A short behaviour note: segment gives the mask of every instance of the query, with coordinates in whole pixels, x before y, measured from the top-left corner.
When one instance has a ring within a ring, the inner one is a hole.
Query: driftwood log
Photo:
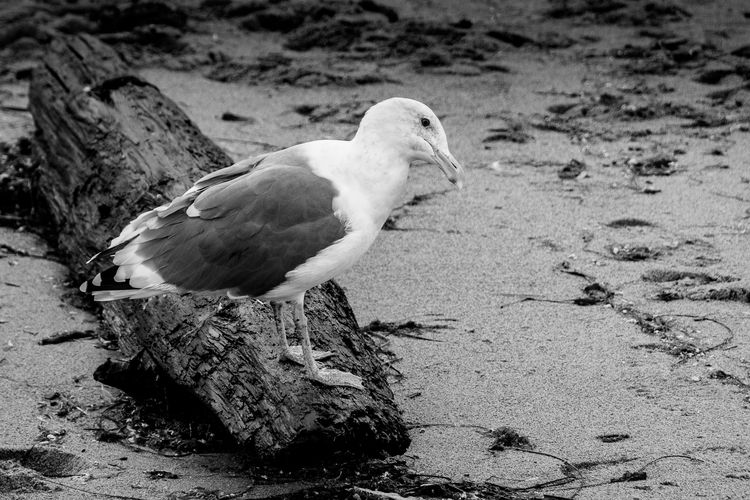
[[[270,307],[255,301],[232,301],[228,299],[169,295],[134,301],[125,300],[103,305],[104,324],[119,336],[121,348],[129,355],[146,354],[182,389],[193,393],[221,422],[242,446],[262,458],[315,457],[348,454],[367,456],[402,453],[409,444],[408,435],[379,360],[368,338],[361,333],[343,292],[335,283],[329,282],[309,292],[306,308],[315,347],[336,352],[333,366],[362,376],[366,390],[320,387],[304,377],[302,367],[277,362],[277,342]],[[105,246],[131,218],[184,192],[199,176],[232,163],[229,157],[205,136],[172,101],[129,69],[112,49],[89,35],[53,40],[42,65],[33,72],[29,103],[37,128],[37,139],[42,158],[40,187],[59,235],[59,249],[76,277],[90,276],[100,269],[85,265],[87,258]]]

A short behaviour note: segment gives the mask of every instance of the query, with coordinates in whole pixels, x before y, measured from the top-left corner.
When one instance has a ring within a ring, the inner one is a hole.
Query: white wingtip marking
[[[117,297],[110,295],[97,294],[93,294],[94,298],[95,301],[100,302],[110,301],[117,300],[122,297]]]
[[[92,282],[91,280],[92,285],[97,286],[97,287],[101,285],[102,281],[101,274],[97,274],[93,279]]]
[[[82,292],[86,293],[88,288],[88,282],[84,282],[79,286],[79,290]]]
[[[163,284],[164,280],[158,272],[144,265],[136,265],[130,274],[129,279],[129,284],[134,288],[145,288]]]
[[[162,284],[150,288],[142,289],[120,290],[111,290],[97,291],[93,292],[94,300],[102,302],[124,299],[137,299],[146,298],[171,292],[177,292],[177,288],[171,285]]]
[[[129,280],[133,265],[122,265],[118,267],[118,268],[113,279],[116,282],[124,282],[127,278]]]
[[[138,245],[129,245],[124,248],[116,253],[113,257],[113,264],[118,266],[122,266],[136,264],[140,264],[143,259],[136,253],[138,249]]]
[[[196,208],[194,204],[192,204],[187,208],[186,212],[186,216],[187,215],[190,217],[199,217],[200,215],[200,211]]]

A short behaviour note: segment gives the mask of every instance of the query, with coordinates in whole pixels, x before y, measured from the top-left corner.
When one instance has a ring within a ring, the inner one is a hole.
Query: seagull
[[[317,363],[333,354],[312,349],[304,307],[305,292],[350,268],[371,246],[390,213],[403,196],[410,166],[419,163],[435,164],[460,190],[464,175],[463,166],[451,155],[441,121],[427,105],[415,100],[396,97],[379,102],[367,110],[352,140],[317,140],[247,159],[202,177],[182,195],[133,219],[111,243],[109,247],[88,260],[112,256],[113,265],[80,285],[80,291],[93,295],[95,301],[145,298],[166,293],[224,294],[232,299],[252,298],[271,303],[279,342],[279,359],[303,365],[308,378],[326,386],[363,389],[361,378],[350,373],[321,366]],[[283,314],[291,304],[295,329],[302,346],[289,346]]]

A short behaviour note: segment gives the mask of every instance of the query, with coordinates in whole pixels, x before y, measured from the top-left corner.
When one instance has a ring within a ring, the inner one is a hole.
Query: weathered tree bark
[[[276,358],[277,341],[270,307],[251,301],[169,295],[143,300],[114,302],[104,305],[105,324],[119,335],[122,349],[131,355],[144,350],[179,386],[192,392],[213,411],[237,441],[261,457],[276,458],[304,454],[309,458],[345,453],[370,456],[403,452],[410,441],[380,362],[368,338],[361,333],[342,290],[332,281],[308,292],[306,308],[315,347],[336,352],[332,365],[362,376],[366,391],[320,387],[304,377],[302,367],[279,363]],[[59,232],[58,246],[76,277],[89,276],[96,271],[84,264],[88,257],[105,246],[131,218],[182,193],[202,174],[231,164],[230,158],[200,132],[184,113],[155,87],[136,76],[111,49],[91,36],[64,38],[53,42],[43,63],[33,74],[29,102],[37,127],[37,138],[44,157],[39,185]]]

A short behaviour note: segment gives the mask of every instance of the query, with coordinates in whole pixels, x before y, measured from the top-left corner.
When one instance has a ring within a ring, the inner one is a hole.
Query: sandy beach
[[[366,107],[388,96],[406,96],[428,103],[442,120],[452,152],[468,170],[465,189],[456,191],[435,167],[414,166],[404,201],[367,255],[339,279],[362,327],[376,320],[395,325],[382,340],[394,354],[390,383],[411,430],[412,445],[401,459],[420,475],[502,485],[519,498],[635,499],[750,498],[750,337],[750,270],[746,264],[750,223],[750,71],[750,8],[741,1],[610,2],[450,1],[378,2],[387,9],[340,14],[359,21],[359,38],[346,38],[330,18],[327,47],[301,28],[285,32],[262,29],[262,18],[238,18],[190,5],[190,29],[178,39],[192,49],[175,55],[154,49],[125,53],[140,75],[180,105],[201,130],[237,160],[312,139],[351,137]],[[96,439],[119,392],[92,379],[96,366],[119,355],[94,337],[41,346],[39,340],[58,332],[96,330],[96,312],[83,307],[67,271],[35,228],[8,220],[0,228],[0,499],[102,498],[102,494],[141,499],[286,498],[310,485],[308,478],[263,475],[232,451],[170,455],[139,444]],[[34,123],[28,111],[28,76],[15,70],[5,72],[0,83],[0,140],[7,145],[33,135]],[[48,473],[23,458],[29,449],[42,447],[60,454],[67,470]],[[482,430],[507,428],[526,439],[527,449],[490,449],[494,439]],[[35,51],[21,52],[19,38],[2,49],[17,69],[33,64]],[[404,41],[419,30],[430,44],[412,51]],[[0,156],[0,187],[7,188],[8,153]],[[435,38],[419,22],[451,28]],[[257,58],[287,58],[265,70]],[[245,120],[221,119],[229,111]],[[398,20],[380,25],[393,12]]]

